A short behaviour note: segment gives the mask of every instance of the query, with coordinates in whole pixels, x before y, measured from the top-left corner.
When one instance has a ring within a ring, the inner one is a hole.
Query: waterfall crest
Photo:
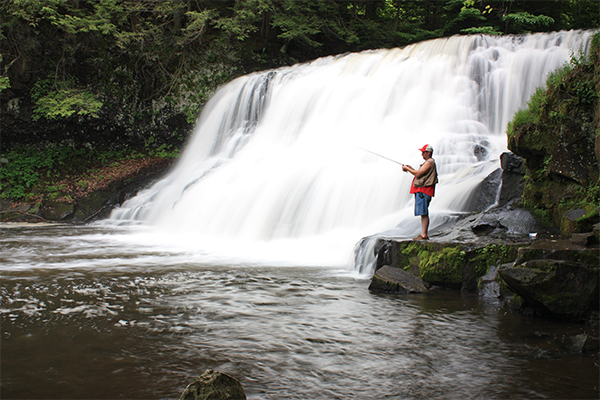
[[[448,215],[469,211],[469,198],[485,178],[499,167],[499,155],[506,150],[505,127],[518,109],[524,106],[537,87],[544,85],[547,74],[561,66],[574,53],[587,50],[592,32],[571,31],[521,36],[495,37],[481,35],[452,37],[415,44],[402,49],[378,50],[319,59],[312,62],[243,76],[221,88],[208,103],[197,121],[195,131],[180,160],[168,176],[112,212],[111,220],[135,221],[152,229],[160,238],[210,254],[221,254],[221,261],[252,262],[345,266],[352,263],[352,248],[362,237],[393,228],[398,236],[418,234],[419,220],[412,215],[412,199],[408,193],[412,177],[397,165],[368,151],[417,167],[422,161],[418,147],[431,143],[441,179],[431,206],[432,229]]]

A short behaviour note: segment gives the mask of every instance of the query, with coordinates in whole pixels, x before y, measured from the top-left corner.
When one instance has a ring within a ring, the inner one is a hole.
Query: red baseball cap
[[[422,151],[420,152],[433,152],[433,147],[431,145],[427,144],[418,150]]]

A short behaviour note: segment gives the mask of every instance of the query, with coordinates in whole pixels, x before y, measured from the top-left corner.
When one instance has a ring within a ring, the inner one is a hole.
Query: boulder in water
[[[246,400],[246,395],[239,381],[228,375],[219,371],[208,369],[195,381],[188,385],[182,394],[179,400]]]
[[[502,278],[511,289],[525,300],[526,304],[541,314],[553,317],[570,320],[585,320],[598,311],[599,285],[599,265],[598,253],[596,249],[589,249],[575,248],[566,240],[564,244],[557,241],[542,241],[531,246],[519,249],[519,256],[513,266],[501,266],[499,272]]]
[[[423,280],[416,276],[399,268],[397,268],[386,265],[376,271],[369,287],[369,291],[390,292],[401,294],[423,293],[428,291],[428,288]]]
[[[600,348],[600,342],[598,337],[593,337],[584,333],[566,338],[568,339],[565,342],[566,349],[568,353],[575,354],[597,353]]]

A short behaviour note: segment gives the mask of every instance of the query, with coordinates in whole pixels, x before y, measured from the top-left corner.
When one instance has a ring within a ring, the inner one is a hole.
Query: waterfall
[[[180,160],[167,177],[123,204],[111,214],[111,220],[132,221],[149,228],[161,243],[169,242],[215,258],[213,262],[348,266],[353,263],[353,247],[365,236],[392,230],[396,236],[411,237],[419,232],[420,221],[413,216],[413,198],[408,194],[412,176],[402,172],[400,166],[370,152],[417,167],[423,161],[417,148],[431,143],[441,180],[431,205],[431,230],[448,216],[470,211],[468,199],[486,177],[499,167],[499,155],[506,150],[506,127],[516,111],[524,106],[537,87],[543,86],[547,75],[568,61],[571,54],[587,50],[592,32],[571,31],[503,37],[476,35],[438,39],[394,49],[370,51],[323,58],[307,63],[243,76],[220,88],[199,116],[194,133]]]

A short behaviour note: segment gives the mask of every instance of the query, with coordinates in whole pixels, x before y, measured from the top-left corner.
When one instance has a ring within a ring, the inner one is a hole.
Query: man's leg
[[[429,215],[421,215],[422,232],[421,236],[422,238],[427,239],[428,237]]]

